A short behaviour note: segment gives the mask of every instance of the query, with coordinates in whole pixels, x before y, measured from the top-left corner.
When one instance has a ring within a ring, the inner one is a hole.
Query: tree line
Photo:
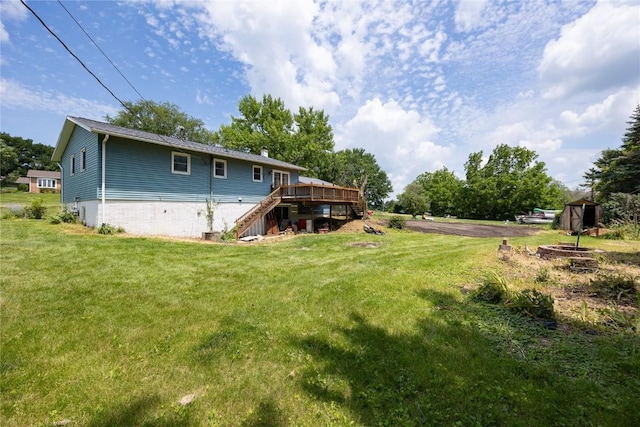
[[[271,157],[307,168],[305,175],[348,187],[361,187],[366,195],[370,207],[399,213],[420,214],[427,212],[439,216],[449,215],[475,219],[503,220],[536,208],[560,209],[576,194],[547,174],[545,165],[531,149],[499,144],[485,160],[483,151],[470,154],[466,163],[464,180],[445,167],[436,171],[422,173],[399,194],[397,200],[387,201],[393,189],[387,174],[379,167],[374,155],[361,148],[335,151],[333,132],[328,115],[311,107],[301,107],[295,112],[289,111],[281,99],[266,94],[260,100],[248,94],[239,101],[238,116],[232,116],[230,124],[221,126],[217,131],[208,130],[203,121],[181,111],[176,105],[145,100],[124,103],[123,108],[114,116],[106,115],[105,120],[111,124],[228,148],[259,154],[263,146],[268,149]],[[592,199],[611,205],[609,210],[624,216],[627,211],[640,209],[640,105],[634,110],[620,148],[604,150],[584,177]],[[35,144],[31,140],[0,133],[1,164],[0,169],[4,184],[13,182],[29,169],[57,170],[57,165],[50,160],[54,148],[43,144]]]
[[[523,147],[513,147],[503,144],[497,146],[484,163],[482,151],[470,154],[465,165],[466,179],[461,179],[445,167],[434,172],[426,172],[417,177],[398,198],[398,206],[393,207],[397,211],[413,214],[421,214],[428,211],[433,215],[440,216],[450,215],[473,219],[501,220],[513,219],[515,214],[530,212],[535,208],[560,209],[567,200],[567,192],[564,186],[547,175],[544,163],[539,161],[536,153]]]

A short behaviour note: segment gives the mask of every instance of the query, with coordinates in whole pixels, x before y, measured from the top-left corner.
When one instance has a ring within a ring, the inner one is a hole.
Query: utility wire
[[[117,97],[100,79],[100,78],[90,70],[78,56],[74,54],[71,50],[47,25],[30,6],[27,5],[24,0],[20,0],[23,5],[30,11],[47,30],[50,34],[60,42],[67,52],[73,56],[82,66],[85,70],[91,74],[102,87],[110,93],[112,97],[116,99],[122,106],[128,109],[124,102]]]
[[[127,78],[114,63],[109,57],[100,47],[88,33],[79,22],[63,4],[61,0],[57,0],[60,5],[67,13],[90,40],[94,45],[102,54],[107,60],[116,70],[129,85],[138,95],[141,99],[146,101],[145,97],[141,94]]]
[[[54,31],[50,29],[47,25],[33,9],[26,4],[25,0],[20,0],[23,5],[27,8],[55,39],[59,41],[68,53],[72,55],[82,66],[104,89],[108,91],[111,96],[115,99],[134,117],[142,124],[144,124],[144,122],[137,113],[134,112],[128,105],[115,95],[113,91],[105,84],[100,79],[96,74],[91,71],[77,55],[72,52],[70,48],[66,45]],[[182,152],[181,148],[177,147],[169,141],[162,135],[156,134],[166,143],[170,146]],[[121,73],[122,76],[143,100],[145,99]],[[95,44],[116,69],[117,68],[100,48]],[[83,28],[86,35],[93,41]]]

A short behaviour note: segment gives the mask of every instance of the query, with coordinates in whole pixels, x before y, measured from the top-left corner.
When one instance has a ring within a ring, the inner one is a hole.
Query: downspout
[[[61,163],[58,162],[57,164],[61,172],[60,177],[60,199],[61,205],[64,205],[64,194],[65,186],[63,185],[64,179],[64,169]]]
[[[106,194],[105,196],[106,188],[106,143],[111,135],[106,134],[102,141],[102,153],[101,170],[102,168],[101,175],[101,194],[102,216],[102,225],[106,224]]]

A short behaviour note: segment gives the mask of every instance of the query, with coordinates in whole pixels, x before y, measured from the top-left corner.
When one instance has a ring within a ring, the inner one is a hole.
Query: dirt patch
[[[426,233],[431,233],[472,237],[492,238],[507,237],[525,237],[535,234],[540,231],[540,228],[533,226],[513,224],[511,225],[489,225],[483,224],[440,222],[435,221],[411,220],[406,222],[405,227],[410,230]]]
[[[381,245],[379,243],[375,242],[356,242],[351,244],[352,247],[372,248],[377,248]]]
[[[385,226],[380,221],[374,220],[353,220],[343,224],[332,232],[345,233],[354,233],[358,234],[361,233],[365,233],[364,229],[364,225],[366,224],[376,229],[380,229],[384,232],[387,231]]]

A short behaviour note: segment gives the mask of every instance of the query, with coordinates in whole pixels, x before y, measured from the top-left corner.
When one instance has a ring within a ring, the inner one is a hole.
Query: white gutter
[[[61,206],[64,205],[64,188],[65,188],[63,184],[64,178],[64,170],[62,165],[60,162],[56,162],[61,172],[60,175],[60,202]]]
[[[102,141],[102,162],[101,169],[102,167],[101,186],[101,193],[102,215],[102,225],[106,224],[106,194],[105,196],[106,188],[106,143],[108,140],[110,135],[105,133],[105,137]]]

